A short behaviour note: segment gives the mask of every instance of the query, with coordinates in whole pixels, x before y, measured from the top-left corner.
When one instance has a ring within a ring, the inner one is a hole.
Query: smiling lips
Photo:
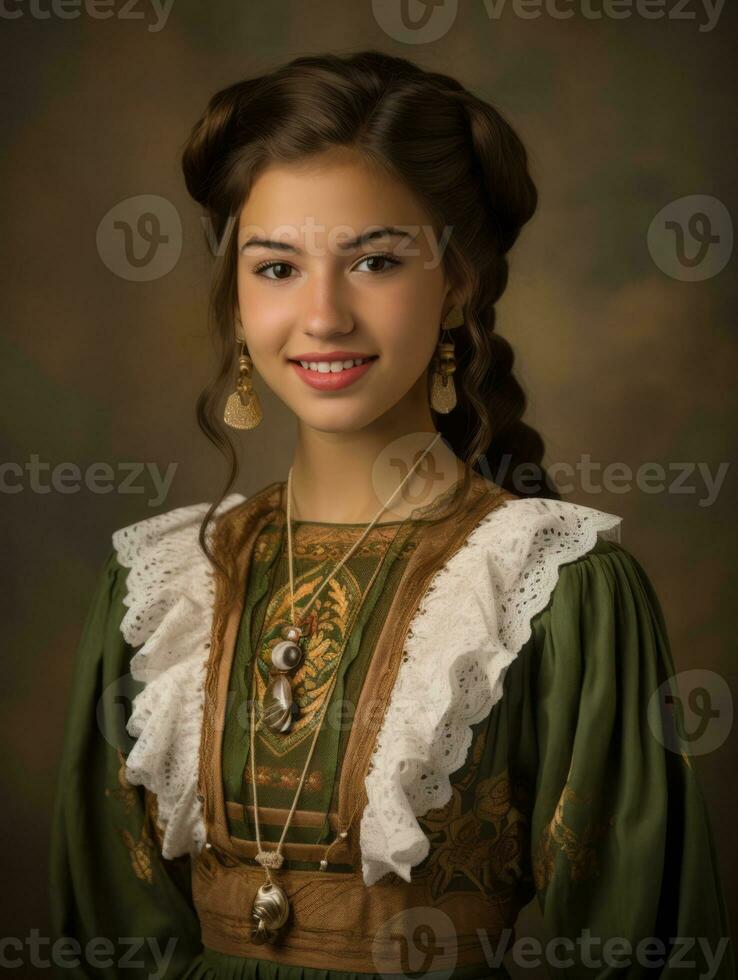
[[[306,362],[315,365],[316,369],[305,367],[298,361],[290,361],[298,376],[309,385],[315,389],[329,391],[341,389],[351,385],[369,371],[377,356],[374,356],[360,364],[349,367],[343,367],[343,361],[340,359]],[[345,360],[355,360],[349,357]],[[341,368],[337,367],[340,362]]]

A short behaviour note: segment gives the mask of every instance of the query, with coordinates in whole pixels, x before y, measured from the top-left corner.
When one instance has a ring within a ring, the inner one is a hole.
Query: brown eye
[[[388,253],[377,253],[372,255],[366,256],[359,262],[359,266],[365,263],[373,263],[373,267],[369,267],[368,271],[373,272],[382,272],[393,266],[402,264]]]
[[[277,262],[271,261],[258,266],[254,270],[255,274],[263,275],[270,270],[275,270],[274,275],[265,275],[265,278],[282,279],[289,278],[293,267],[287,263]],[[287,274],[279,274],[276,270],[281,270]]]

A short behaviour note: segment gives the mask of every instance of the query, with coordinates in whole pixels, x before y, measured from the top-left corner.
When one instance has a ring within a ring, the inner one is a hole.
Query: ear
[[[240,343],[245,342],[245,338],[238,308],[236,308],[233,314],[234,330],[236,341]]]
[[[460,296],[459,292],[449,285],[446,292],[442,306],[442,312],[441,321],[445,320],[451,310],[455,307],[459,307],[463,308],[464,304],[463,297]]]

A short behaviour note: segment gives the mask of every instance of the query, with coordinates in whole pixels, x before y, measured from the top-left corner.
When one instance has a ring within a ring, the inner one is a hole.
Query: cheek
[[[424,282],[409,288],[399,289],[387,296],[381,310],[375,311],[374,318],[389,348],[399,353],[408,364],[415,366],[430,359],[437,344],[440,332],[440,320],[441,298],[432,282]]]
[[[284,325],[289,316],[288,308],[284,300],[277,297],[276,290],[269,289],[260,284],[255,284],[239,277],[238,288],[239,307],[249,350],[267,353],[274,348],[278,348],[284,341]]]

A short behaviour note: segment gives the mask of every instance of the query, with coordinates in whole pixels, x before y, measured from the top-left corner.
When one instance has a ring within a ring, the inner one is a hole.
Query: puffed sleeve
[[[668,741],[664,714],[648,710],[653,694],[675,672],[664,618],[652,585],[636,559],[616,542],[599,540],[588,554],[562,567],[548,607],[535,620],[533,639],[539,653],[533,714],[538,763],[531,820],[531,866],[545,930],[546,966],[551,977],[579,978],[700,976],[727,980],[736,978],[735,963],[711,826],[695,768],[695,759]]]
[[[142,787],[127,783],[123,767],[130,740],[125,729],[133,696],[141,688],[128,674],[132,651],[118,629],[124,614],[125,579],[127,574],[112,550],[101,571],[82,631],[75,658],[54,801],[50,846],[50,907],[52,944],[66,937],[54,959],[58,977],[73,978],[164,975],[177,979],[201,950],[199,922],[191,900],[189,858],[163,860],[158,844],[154,797]]]

